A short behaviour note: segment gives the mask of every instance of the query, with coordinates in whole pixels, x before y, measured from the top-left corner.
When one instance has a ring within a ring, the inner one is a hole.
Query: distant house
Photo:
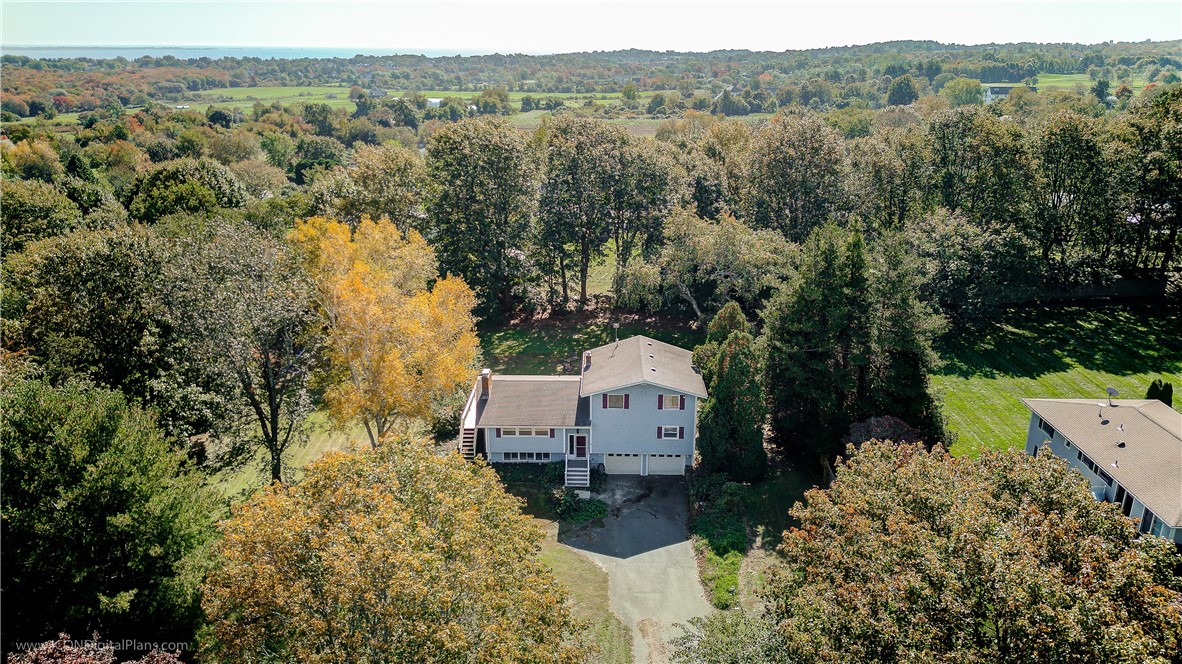
[[[440,108],[443,100],[442,98],[427,98],[427,108]]]
[[[1032,455],[1049,452],[1065,459],[1088,480],[1097,499],[1118,503],[1123,514],[1140,520],[1139,531],[1182,543],[1182,415],[1158,400],[1126,400],[1092,401],[1084,399],[1022,399],[1023,403],[1032,411],[1025,451]]]
[[[460,452],[469,459],[480,453],[492,462],[529,463],[564,461],[567,486],[588,486],[591,467],[601,467],[608,474],[655,475],[682,475],[694,460],[697,402],[707,396],[703,378],[692,364],[690,351],[642,336],[636,336],[584,352],[579,363],[579,376],[494,375],[486,368],[475,382],[462,416]]]
[[[983,85],[984,91],[984,100],[987,105],[1008,96],[1012,90],[1021,84],[1013,85]],[[1028,89],[1036,92],[1037,88],[1029,85]]]
[[[368,95],[369,97],[374,98],[386,97],[388,93],[385,89],[374,87],[369,90]]]

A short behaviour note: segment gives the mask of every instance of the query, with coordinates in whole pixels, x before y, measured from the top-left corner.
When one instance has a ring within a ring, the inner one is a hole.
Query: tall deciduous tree
[[[969,106],[981,106],[984,102],[984,92],[979,80],[961,77],[950,80],[941,88],[939,93],[952,107]]]
[[[898,230],[923,213],[929,204],[928,190],[931,180],[930,156],[922,132],[911,128],[881,127],[870,136],[850,142],[849,148],[851,167],[851,187],[860,194],[853,201],[855,211],[875,229]]]
[[[107,231],[79,231],[39,242],[5,261],[5,344],[12,350],[26,349],[42,364],[47,376],[58,382],[78,373],[156,409],[165,432],[178,439],[216,429],[233,407],[232,397],[220,389],[222,385],[195,356],[189,338],[171,322],[186,315],[184,310],[170,310],[168,293],[187,289],[187,282],[177,282],[169,268],[180,260],[176,244],[147,228],[135,226]]]
[[[717,222],[703,220],[687,209],[677,208],[664,225],[664,241],[659,254],[649,261],[632,265],[623,275],[617,292],[625,304],[647,304],[654,307],[679,298],[702,320],[731,299],[736,299],[754,308],[767,290],[778,285],[788,274],[792,248],[776,231],[751,229],[725,212]]]
[[[757,227],[777,230],[790,240],[801,243],[811,232],[844,206],[843,148],[840,134],[815,115],[782,115],[755,133],[751,143],[749,161],[749,180],[746,194],[749,217]]]
[[[19,251],[28,243],[44,238],[63,234],[78,226],[82,221],[82,213],[77,205],[51,184],[39,181],[5,180],[0,190],[0,250],[5,255]]]
[[[334,452],[309,467],[303,481],[293,486],[274,485],[240,508],[222,526],[222,538],[215,547],[216,566],[204,584],[203,604],[212,624],[207,653],[232,661],[489,661],[577,662],[585,655],[562,588],[536,557],[542,533],[519,513],[518,500],[505,493],[496,474],[488,466],[468,463],[456,455],[437,456],[424,443],[393,441],[384,450],[348,455]]]
[[[317,360],[321,339],[309,286],[290,248],[277,238],[239,223],[219,222],[201,233],[181,239],[181,253],[166,272],[166,278],[183,287],[172,289],[168,300],[169,322],[186,337],[197,361],[220,375],[225,390],[237,401],[242,417],[227,422],[239,452],[252,452],[260,445],[267,453],[270,480],[283,482],[285,457],[293,446],[302,441],[304,420],[312,406],[307,383]]]
[[[1039,128],[1034,145],[1038,178],[1033,197],[1034,228],[1043,263],[1048,264],[1054,258],[1058,260],[1060,269],[1065,269],[1079,256],[1083,239],[1105,234],[1100,226],[1115,223],[1118,210],[1109,202],[1115,198],[1109,188],[1109,166],[1092,120],[1073,113],[1065,112],[1055,115]]]
[[[503,118],[493,116],[464,120],[446,127],[431,137],[427,153],[427,165],[435,192],[428,209],[431,242],[438,254],[442,273],[463,277],[477,293],[482,311],[508,313],[513,307],[513,290],[524,276],[518,256],[524,246],[534,205],[533,154],[525,135]]]
[[[917,85],[913,77],[908,74],[904,75],[894,79],[891,84],[888,90],[887,103],[892,106],[899,105],[907,105],[912,103],[919,97],[919,93]]]
[[[984,110],[976,108],[959,108],[936,114],[929,123],[927,133],[931,148],[936,203],[954,212],[962,212],[973,222],[990,229],[1008,226],[1021,227],[1028,217],[1026,213],[1029,188],[1033,178],[1033,171],[1024,134],[1015,122],[998,118]]]
[[[201,574],[194,555],[212,537],[215,500],[201,478],[185,471],[183,453],[173,451],[148,412],[127,404],[121,394],[71,380],[57,388],[44,381],[9,378],[2,391],[4,407],[0,412],[3,472],[4,575],[1,589],[7,605],[22,608],[4,612],[5,651],[16,641],[37,642],[63,631],[86,635],[98,630],[111,639],[133,638],[144,641],[190,641],[201,618],[195,590]]]
[[[766,412],[757,378],[758,371],[752,336],[742,332],[734,332],[724,341],[719,349],[712,372],[713,376],[709,391],[709,397],[704,403],[700,414],[698,445],[702,466],[708,471],[726,473],[733,481],[748,482],[759,480],[766,468],[767,456],[763,444]]]
[[[1182,581],[1176,576],[1177,556],[1172,542],[1149,535],[1138,538],[1134,523],[1121,515],[1118,505],[1095,501],[1083,477],[1054,455],[1027,456],[1019,451],[985,453],[978,459],[952,457],[939,448],[929,454],[920,446],[870,442],[837,469],[836,481],[826,490],[814,489],[791,511],[801,524],[784,535],[784,565],[773,570],[763,593],[766,609],[744,621],[750,642],[764,647],[750,659],[773,662],[1018,662],[1111,662],[1125,664],[1174,661],[1182,643]],[[737,661],[709,658],[713,636],[734,643],[719,632],[738,620],[713,617],[697,621],[697,635],[683,644],[681,662]]]
[[[375,448],[400,418],[427,417],[433,400],[450,394],[471,377],[477,346],[472,310],[476,303],[473,293],[461,279],[452,277],[429,283],[437,277],[434,253],[419,234],[412,230],[403,236],[390,220],[374,221],[364,217],[353,233],[346,223],[315,217],[298,223],[289,236],[312,278],[318,303],[325,317],[329,366],[327,399],[331,414],[339,421],[360,420]]]
[[[606,185],[614,160],[627,144],[627,135],[622,129],[608,125],[603,121],[575,115],[562,115],[545,127],[545,175],[542,182],[539,215],[545,241],[552,247],[549,253],[558,258],[565,282],[565,261],[571,261],[578,274],[580,308],[587,304],[587,281],[592,261],[601,255],[611,232]]]
[[[414,150],[391,145],[379,146],[361,146],[355,150],[353,168],[335,170],[331,175],[318,179],[311,187],[312,202],[317,212],[356,224],[364,214],[374,218],[389,217],[402,231],[423,226],[423,203],[427,186],[426,170],[423,161]]]

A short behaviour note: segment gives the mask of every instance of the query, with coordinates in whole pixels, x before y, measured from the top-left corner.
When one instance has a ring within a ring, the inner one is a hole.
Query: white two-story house
[[[1032,411],[1026,444],[1027,454],[1052,453],[1065,459],[1088,480],[1097,499],[1118,503],[1124,515],[1140,520],[1139,530],[1182,544],[1182,415],[1159,400],[1022,399],[1023,403]]]
[[[707,395],[703,379],[691,360],[691,352],[647,337],[637,336],[583,352],[579,376],[495,375],[485,368],[476,382],[462,414],[460,452],[469,458],[482,453],[490,462],[531,463],[565,461],[567,485],[588,486],[591,468],[600,467],[609,474],[658,475],[681,475],[694,461],[697,403]]]

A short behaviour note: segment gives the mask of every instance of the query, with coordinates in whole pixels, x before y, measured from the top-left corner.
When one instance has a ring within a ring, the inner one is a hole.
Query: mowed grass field
[[[583,313],[550,318],[525,320],[481,330],[480,335],[484,366],[491,368],[494,373],[561,375],[563,361],[574,357],[572,364],[576,367],[582,351],[611,343],[615,334],[613,323],[619,323],[618,335],[621,340],[639,334],[691,350],[705,340],[705,331],[690,320],[609,312],[588,311]]]
[[[981,450],[1023,447],[1030,415],[1020,398],[1083,398],[1103,400],[1110,385],[1120,391],[1120,398],[1142,399],[1150,382],[1158,377],[1182,388],[1182,315],[1157,305],[1093,305],[1021,310],[979,333],[948,333],[936,348],[946,364],[931,378],[956,441],[951,447],[953,454],[976,456]]]
[[[1089,88],[1095,83],[1087,73],[1078,74],[1039,74],[1037,86],[1038,90],[1059,89],[1071,89],[1078,85],[1082,85]],[[1139,75],[1133,75],[1127,83],[1134,92],[1139,92],[1148,83]],[[1021,85],[1021,83],[983,83],[987,85],[1004,86],[1012,86]],[[1113,81],[1111,87],[1113,91],[1120,86],[1121,82]]]

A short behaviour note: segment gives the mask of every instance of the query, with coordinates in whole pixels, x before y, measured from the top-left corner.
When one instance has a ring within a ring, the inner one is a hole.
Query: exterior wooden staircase
[[[460,440],[459,449],[460,454],[466,459],[474,459],[476,455],[476,429],[472,428],[465,428],[462,432]]]
[[[565,482],[566,486],[575,487],[590,487],[590,470],[589,459],[573,459],[567,458],[565,470]]]
[[[461,416],[461,432],[458,451],[465,459],[474,459],[477,451],[477,434],[476,423],[478,404],[480,397],[480,384],[478,379],[469,397]]]

